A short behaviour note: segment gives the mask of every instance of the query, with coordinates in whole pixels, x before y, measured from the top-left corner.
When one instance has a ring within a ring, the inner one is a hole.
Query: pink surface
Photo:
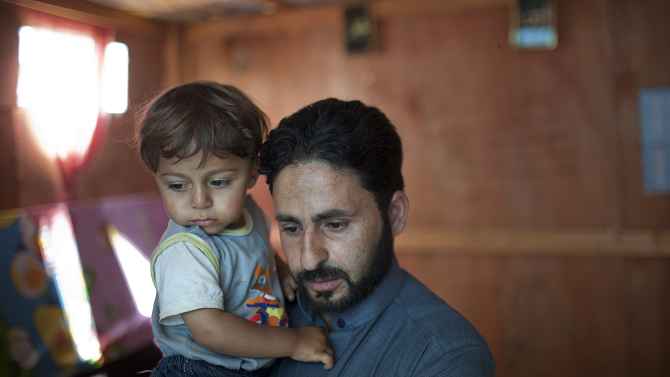
[[[110,197],[92,201],[72,202],[68,204],[82,264],[89,291],[90,300],[98,334],[106,361],[117,359],[147,346],[152,342],[153,336],[149,318],[144,317],[138,312],[122,271],[111,246],[107,232],[108,225],[113,225],[122,235],[133,243],[148,260],[167,226],[168,219],[159,195],[130,195],[128,196]]]

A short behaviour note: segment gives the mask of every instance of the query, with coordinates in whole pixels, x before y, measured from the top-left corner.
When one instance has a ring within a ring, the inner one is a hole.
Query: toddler
[[[258,177],[256,162],[260,145],[267,131],[267,116],[236,87],[209,82],[193,82],[169,89],[146,106],[137,120],[136,141],[143,161],[155,176],[170,223],[151,259],[151,272],[157,291],[151,320],[154,334],[164,356],[150,376],[264,376],[276,358],[289,357],[300,361],[324,363],[325,370],[332,368],[334,360],[325,329],[318,327],[290,329],[283,305],[282,286],[293,300],[295,284],[285,263],[273,253],[269,242],[270,220],[246,192],[254,186]]]

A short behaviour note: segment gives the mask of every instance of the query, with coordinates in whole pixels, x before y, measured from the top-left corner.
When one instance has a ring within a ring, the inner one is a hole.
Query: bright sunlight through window
[[[83,155],[86,151],[94,132],[101,103],[104,99],[104,110],[113,113],[125,112],[127,106],[128,54],[126,45],[114,42],[105,50],[110,53],[105,57],[105,68],[103,74],[105,85],[103,89],[99,88],[98,60],[94,41],[91,37],[57,32],[49,30],[24,26],[19,30],[19,75],[17,89],[17,106],[29,108],[31,119],[41,143],[49,155],[64,158],[70,153]]]
[[[81,359],[95,362],[101,358],[100,345],[95,330],[90,304],[88,300],[78,252],[70,222],[66,209],[63,208],[46,223],[40,226],[39,235],[46,266],[51,271],[56,282],[66,316],[68,320],[70,331],[78,353]]]
[[[128,66],[129,60],[127,47],[124,43],[112,42],[107,45],[105,52],[105,58],[103,72],[103,110],[108,113],[119,114],[123,113],[127,110],[128,98]]]
[[[156,292],[149,271],[149,262],[139,250],[112,225],[107,227],[112,246],[129,288],[139,313],[146,317],[151,317]]]

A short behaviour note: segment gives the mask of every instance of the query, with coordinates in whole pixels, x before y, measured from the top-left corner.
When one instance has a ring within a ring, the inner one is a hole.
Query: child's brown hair
[[[198,81],[177,86],[167,90],[143,107],[137,116],[134,142],[140,152],[141,159],[153,173],[157,173],[160,156],[166,159],[178,158],[180,160],[202,153],[201,165],[211,154],[223,159],[230,154],[256,161],[259,149],[268,130],[268,118],[243,92],[233,86],[207,81]]]

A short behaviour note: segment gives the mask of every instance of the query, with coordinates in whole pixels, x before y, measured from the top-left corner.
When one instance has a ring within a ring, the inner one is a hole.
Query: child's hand
[[[320,362],[324,364],[324,369],[329,370],[333,368],[334,364],[334,352],[330,346],[330,342],[327,338],[327,330],[321,327],[312,326],[296,329],[298,336],[298,342],[295,353],[290,357],[296,361],[309,362]]]
[[[282,290],[284,296],[288,302],[293,302],[295,299],[295,293],[297,288],[297,284],[294,279],[290,273],[284,277],[280,277],[280,281]]]
[[[295,293],[297,288],[297,284],[291,273],[289,268],[287,264],[279,257],[275,255],[275,262],[277,267],[277,271],[281,286],[284,296],[288,302],[293,302],[295,299]]]

